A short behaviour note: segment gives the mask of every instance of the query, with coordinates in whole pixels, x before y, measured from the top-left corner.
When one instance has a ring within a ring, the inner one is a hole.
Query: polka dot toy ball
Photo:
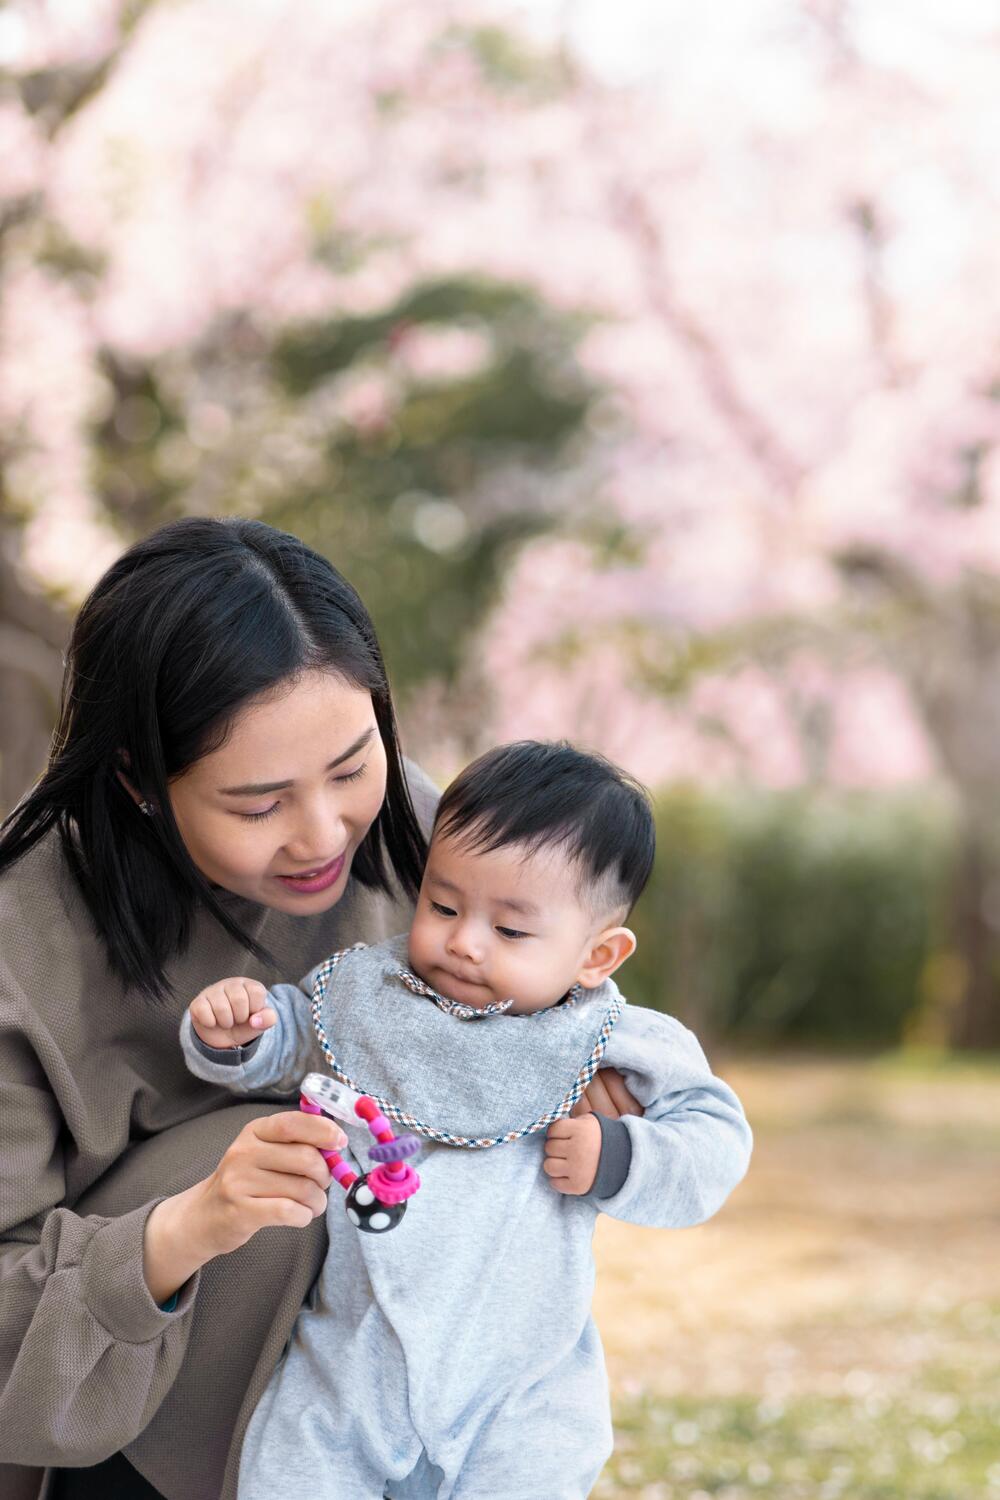
[[[387,1232],[398,1224],[407,1207],[406,1200],[389,1206],[377,1198],[369,1185],[369,1179],[367,1174],[356,1179],[348,1191],[346,1202],[346,1212],[349,1219],[360,1231],[375,1234]]]
[[[366,1174],[358,1176],[336,1151],[321,1151],[335,1179],[347,1192],[345,1207],[349,1219],[362,1233],[386,1233],[401,1222],[409,1198],[420,1188],[420,1178],[406,1160],[420,1150],[420,1141],[413,1135],[396,1136],[373,1099],[359,1095],[321,1074],[309,1074],[301,1085],[300,1106],[303,1111],[348,1120],[354,1115],[366,1122],[375,1142],[368,1155],[377,1164]]]

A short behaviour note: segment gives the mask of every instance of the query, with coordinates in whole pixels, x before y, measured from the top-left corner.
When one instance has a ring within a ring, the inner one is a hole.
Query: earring
[[[139,805],[140,811],[147,816],[154,816],[156,811],[155,806],[150,802],[146,800],[140,800]]]

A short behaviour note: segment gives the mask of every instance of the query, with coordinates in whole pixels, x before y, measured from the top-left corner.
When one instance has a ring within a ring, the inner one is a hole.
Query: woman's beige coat
[[[233,1495],[241,1436],[324,1258],[326,1242],[323,1216],[305,1230],[278,1227],[260,1231],[242,1249],[208,1263],[181,1291],[175,1312],[162,1313],[152,1301],[142,1276],[144,1222],[155,1203],[209,1175],[247,1120],[286,1105],[237,1102],[222,1088],[196,1080],[186,1069],[177,1039],[182,1010],[204,984],[231,974],[248,974],[267,983],[308,970],[328,953],[357,941],[375,942],[409,925],[409,906],[351,884],[336,907],[316,918],[294,917],[229,896],[239,922],[274,954],[274,970],[255,962],[209,918],[199,919],[189,950],[170,970],[173,1001],[157,1006],[115,980],[54,836],[47,837],[0,879],[0,1484],[7,1495],[20,1482],[3,1464],[62,1467],[93,1464],[119,1450],[170,1500],[216,1500]],[[410,768],[410,785],[419,820],[428,829],[437,793],[419,771]]]

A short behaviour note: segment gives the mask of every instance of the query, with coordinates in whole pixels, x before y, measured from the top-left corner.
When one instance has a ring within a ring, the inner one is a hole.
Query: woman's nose
[[[327,806],[315,807],[309,810],[304,809],[302,818],[285,847],[290,857],[302,864],[313,862],[320,864],[336,858],[344,849],[347,840],[344,822],[339,812]]]

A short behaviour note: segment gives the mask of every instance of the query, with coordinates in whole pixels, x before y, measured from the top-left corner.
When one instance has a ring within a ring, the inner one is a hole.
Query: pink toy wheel
[[[408,1166],[393,1169],[390,1165],[375,1167],[367,1176],[368,1187],[382,1203],[393,1205],[403,1202],[417,1192],[420,1186],[420,1179],[415,1170]]]

